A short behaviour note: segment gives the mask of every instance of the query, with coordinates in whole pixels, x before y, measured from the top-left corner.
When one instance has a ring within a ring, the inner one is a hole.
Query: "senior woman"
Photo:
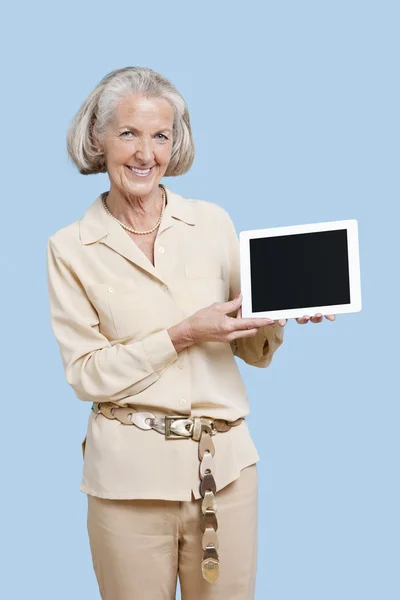
[[[66,378],[80,400],[92,403],[87,430],[82,446],[84,461],[81,489],[88,497],[87,525],[94,569],[103,600],[172,600],[179,575],[183,600],[217,599],[246,600],[254,598],[257,546],[257,453],[244,418],[249,414],[248,398],[234,356],[256,367],[266,368],[282,341],[285,322],[261,318],[241,319],[241,306],[238,238],[228,212],[213,202],[186,199],[160,183],[162,178],[187,173],[195,155],[187,105],[172,83],[148,68],[127,67],[108,74],[91,93],[77,113],[68,132],[68,152],[81,174],[108,173],[111,187],[91,204],[83,217],[50,236],[47,247],[48,282],[52,328],[60,348]],[[310,321],[321,322],[322,316],[316,315]],[[297,321],[306,324],[308,316]]]

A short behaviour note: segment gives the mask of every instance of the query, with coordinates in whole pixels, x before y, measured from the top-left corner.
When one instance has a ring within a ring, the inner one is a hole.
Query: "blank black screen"
[[[257,312],[319,306],[350,304],[350,294],[347,229],[339,230],[289,235],[254,239],[250,239],[250,260],[252,303],[252,312]]]

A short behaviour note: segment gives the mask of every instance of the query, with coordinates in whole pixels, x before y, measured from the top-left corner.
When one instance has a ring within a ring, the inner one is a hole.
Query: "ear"
[[[97,119],[93,118],[90,125],[90,137],[93,145],[96,150],[101,151],[101,146],[98,140],[95,136],[93,132],[93,128],[96,120]]]

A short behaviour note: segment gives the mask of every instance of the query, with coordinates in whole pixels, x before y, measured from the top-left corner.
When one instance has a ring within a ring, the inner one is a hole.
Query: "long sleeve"
[[[268,367],[275,352],[283,342],[283,327],[278,324],[269,326],[261,327],[255,336],[244,338],[238,338],[231,343],[233,353],[250,365],[262,368]],[[229,252],[229,300],[232,300],[240,290],[240,249],[239,242],[235,227],[227,211],[223,210],[226,218],[225,226],[227,232]]]
[[[178,357],[167,330],[156,331],[140,341],[129,340],[111,345],[107,338],[99,331],[99,321],[98,316],[81,283],[68,262],[62,257],[56,247],[53,235],[47,242],[47,272],[51,326],[59,346],[66,378],[80,400],[93,402],[110,401],[117,401],[140,392],[158,380],[164,369],[175,361]]]

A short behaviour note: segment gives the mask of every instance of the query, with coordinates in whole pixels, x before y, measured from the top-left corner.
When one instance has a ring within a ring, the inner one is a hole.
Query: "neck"
[[[163,196],[161,188],[158,185],[149,195],[143,196],[136,196],[124,194],[118,190],[116,191],[111,187],[110,191],[107,197],[107,205],[112,214],[119,220],[135,229],[141,230],[151,228],[155,224],[161,213],[163,205]]]

